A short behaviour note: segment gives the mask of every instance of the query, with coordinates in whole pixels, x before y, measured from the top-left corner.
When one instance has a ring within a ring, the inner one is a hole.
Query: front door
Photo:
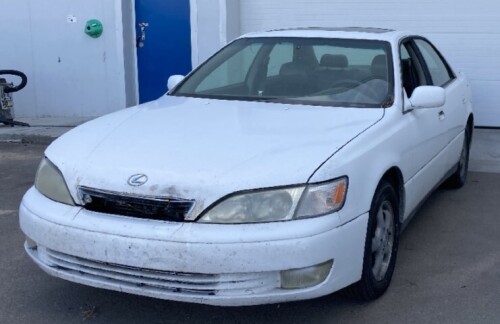
[[[445,106],[440,107],[413,109],[405,114],[408,126],[406,130],[409,135],[408,139],[412,141],[410,148],[410,154],[412,158],[412,162],[410,174],[410,178],[406,185],[406,209],[407,213],[405,217],[409,216],[408,212],[413,211],[416,206],[422,201],[427,193],[432,190],[445,174],[447,170],[447,154],[442,154],[448,143],[447,135],[448,135],[444,112]],[[402,78],[405,95],[405,103],[412,95],[414,90],[419,86],[432,85],[431,81],[428,77],[428,71],[425,70],[426,66],[418,54],[417,49],[411,39],[401,44],[400,51],[400,62],[402,70]]]
[[[146,102],[157,99],[167,91],[167,80],[170,75],[179,74],[186,75],[191,69],[191,54],[190,15],[189,0],[135,0],[136,18],[138,73],[140,103]]]

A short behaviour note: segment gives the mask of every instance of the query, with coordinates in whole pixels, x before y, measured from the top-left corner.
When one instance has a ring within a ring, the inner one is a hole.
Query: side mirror
[[[435,86],[420,86],[414,89],[412,96],[408,100],[409,105],[405,108],[411,109],[426,108],[435,108],[440,107],[444,105],[446,100],[445,90],[443,88]]]
[[[171,90],[177,86],[184,78],[184,76],[182,75],[173,75],[168,78],[167,87],[169,92]]]

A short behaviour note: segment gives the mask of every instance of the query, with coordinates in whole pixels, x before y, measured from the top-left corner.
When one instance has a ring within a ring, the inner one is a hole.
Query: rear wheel
[[[362,275],[361,280],[354,284],[348,288],[349,293],[357,299],[364,301],[372,300],[381,296],[387,289],[391,281],[394,270],[398,247],[399,215],[399,200],[394,188],[388,181],[382,181],[379,185],[374,196],[369,214],[367,233],[365,243],[365,248]]]

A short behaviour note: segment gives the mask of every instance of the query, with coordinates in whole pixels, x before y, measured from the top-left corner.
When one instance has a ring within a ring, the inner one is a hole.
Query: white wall
[[[1,0],[0,21],[0,69],[17,69],[26,73],[29,79],[27,88],[15,94],[16,115],[33,117],[52,116],[79,116],[86,117],[97,116],[123,108],[127,105],[124,50],[124,34],[122,18],[122,1],[82,0],[53,0],[49,1],[31,0],[23,0],[11,1]],[[104,33],[100,38],[94,39],[84,34],[84,27],[87,20],[94,18],[100,19],[104,26]],[[67,23],[67,15],[75,15],[77,23]],[[136,76],[129,77],[127,82],[136,81]],[[134,102],[135,97],[128,97],[128,104]],[[122,0],[126,3],[132,0]]]
[[[123,46],[125,74],[125,78],[126,106],[128,107],[133,106],[138,104],[139,93],[138,80],[138,67],[137,62],[136,39],[136,30],[135,7],[135,0],[123,0],[121,3],[122,18],[123,34]]]
[[[192,45],[192,63],[193,67],[197,66],[216,52],[230,41],[240,35],[240,8],[239,6],[240,0],[190,0]]]

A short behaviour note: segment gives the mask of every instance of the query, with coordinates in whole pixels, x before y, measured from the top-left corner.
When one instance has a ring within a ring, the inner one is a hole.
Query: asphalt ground
[[[383,297],[371,303],[358,303],[339,293],[313,300],[262,306],[228,308],[164,301],[78,285],[48,276],[33,263],[23,250],[24,236],[19,228],[17,210],[23,193],[32,185],[37,166],[43,155],[45,146],[0,142],[0,323],[250,323],[500,323],[500,174],[486,173],[470,173],[466,186],[459,190],[440,189],[433,193],[404,232],[401,240],[396,268],[391,287]]]

